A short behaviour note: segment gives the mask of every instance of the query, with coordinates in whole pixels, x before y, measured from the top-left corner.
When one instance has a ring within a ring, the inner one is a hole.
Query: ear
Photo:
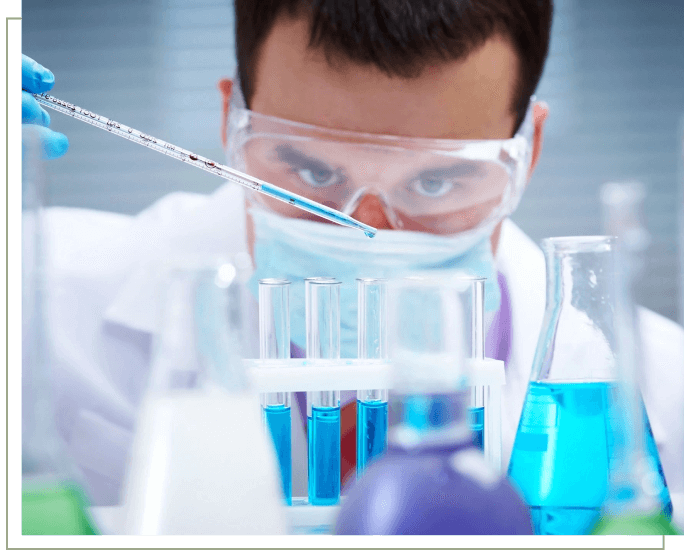
[[[231,79],[223,78],[217,83],[217,87],[221,93],[222,97],[222,111],[221,134],[221,138],[224,149],[226,148],[227,140],[227,124],[229,115],[230,101],[232,95],[233,83]]]
[[[534,130],[532,150],[532,157],[527,179],[530,179],[538,163],[542,148],[543,140],[544,126],[549,113],[549,107],[545,102],[541,101],[534,104],[533,109]]]

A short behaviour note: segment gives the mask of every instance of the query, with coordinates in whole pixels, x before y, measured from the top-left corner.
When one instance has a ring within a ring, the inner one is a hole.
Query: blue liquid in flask
[[[603,382],[554,383],[550,382],[531,382],[521,417],[508,470],[510,478],[519,488],[530,509],[535,534],[587,534],[597,520],[607,494],[613,455],[609,421],[615,383]],[[660,496],[663,512],[671,518],[672,506],[650,427],[646,426],[647,440],[646,447],[651,461],[663,484]]]
[[[484,407],[471,407],[468,412],[469,424],[471,431],[474,445],[481,450],[484,450],[484,421],[485,417],[484,412]]]
[[[274,444],[279,465],[284,499],[288,505],[292,505],[292,482],[291,459],[291,409],[282,405],[270,405],[263,408],[266,422],[268,429]]]
[[[333,505],[339,503],[340,491],[340,408],[320,407],[312,406],[312,414],[308,421],[308,451],[309,455],[308,470],[308,491],[309,503],[313,505]]]
[[[372,400],[368,401],[357,401],[357,475],[362,473],[372,460],[384,452],[387,446],[388,406],[387,402],[379,400]]]

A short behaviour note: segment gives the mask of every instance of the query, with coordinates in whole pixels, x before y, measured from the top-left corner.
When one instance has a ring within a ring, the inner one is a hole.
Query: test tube
[[[310,505],[333,505],[339,503],[340,491],[340,462],[341,458],[340,437],[340,391],[318,391],[307,393],[308,475],[308,496]],[[305,281],[306,303],[306,351],[307,359],[340,359],[340,282],[332,278],[310,278]]]
[[[386,286],[386,280],[368,278],[357,278],[358,322],[358,359],[387,359]],[[357,390],[357,450],[356,473],[359,478],[372,460],[383,453],[387,446],[388,402],[388,391],[384,389]]]
[[[477,360],[483,360],[485,356],[484,339],[484,292],[485,278],[474,277],[465,279],[470,285],[468,294],[470,298],[471,348],[470,358]],[[469,422],[473,436],[474,444],[483,451],[485,451],[485,399],[487,387],[480,385],[471,387],[471,399],[469,411]]]
[[[259,283],[259,335],[261,359],[290,359],[289,281],[278,279],[261,279]],[[268,430],[273,441],[280,469],[282,488],[285,501],[288,505],[292,504],[291,436],[291,405],[290,392],[270,392],[260,394],[264,426]]]

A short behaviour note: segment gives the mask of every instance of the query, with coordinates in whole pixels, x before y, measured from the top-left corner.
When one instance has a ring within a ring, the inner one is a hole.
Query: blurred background
[[[668,317],[684,323],[684,295],[679,258],[684,255],[684,15],[680,0],[556,0],[550,55],[536,96],[551,105],[541,161],[513,220],[536,241],[547,236],[601,234],[599,187],[606,181],[639,180],[647,185],[646,216],[653,241],[648,260],[648,278],[641,286],[638,302]],[[226,160],[220,143],[221,101],[216,82],[235,73],[234,34],[232,0],[125,0],[92,2],[87,0],[23,0],[23,52],[54,72],[56,80],[54,95],[215,160]],[[135,214],[166,194],[177,190],[209,193],[221,185],[220,179],[51,111],[52,127],[70,137],[70,153],[50,163],[48,177],[48,204],[89,208]]]

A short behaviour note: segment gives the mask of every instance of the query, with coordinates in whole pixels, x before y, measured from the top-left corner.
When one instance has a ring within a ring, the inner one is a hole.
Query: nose
[[[365,195],[351,216],[360,221],[377,229],[394,229],[387,216],[383,205],[377,196],[373,195]]]

